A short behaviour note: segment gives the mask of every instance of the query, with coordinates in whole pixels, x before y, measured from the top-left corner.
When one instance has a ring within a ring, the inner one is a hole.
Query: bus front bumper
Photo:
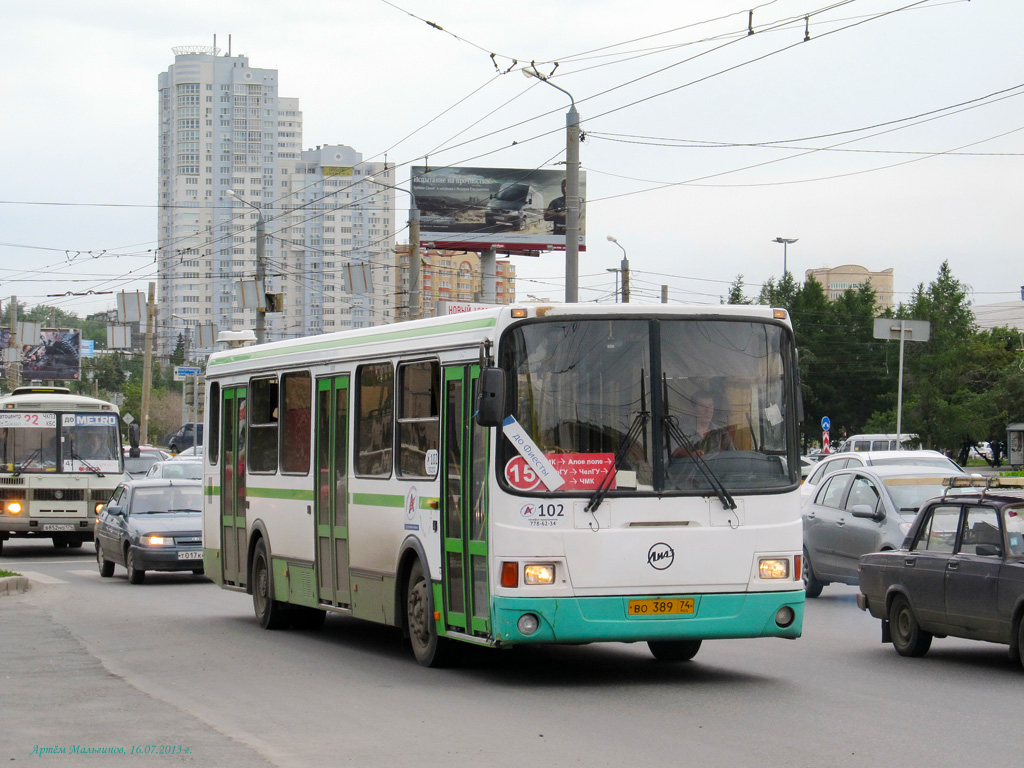
[[[623,596],[560,598],[518,598],[495,596],[492,600],[492,629],[494,638],[499,644],[546,643],[627,642],[654,640],[773,637],[796,638],[801,635],[805,596],[803,589],[793,591],[682,595],[694,599],[694,613],[664,616],[628,614],[629,600],[658,599],[672,596]],[[535,625],[536,630],[528,633],[523,631]]]

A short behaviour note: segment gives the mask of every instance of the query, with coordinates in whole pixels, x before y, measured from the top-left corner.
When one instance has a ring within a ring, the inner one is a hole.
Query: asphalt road
[[[952,639],[936,640],[925,659],[903,659],[881,642],[878,622],[856,608],[854,588],[830,587],[808,605],[803,639],[707,641],[694,661],[675,665],[656,663],[644,645],[611,644],[493,651],[470,649],[460,668],[430,671],[417,666],[395,630],[331,615],[320,632],[268,632],[257,628],[248,598],[189,575],[149,573],[145,585],[129,585],[120,566],[111,580],[98,577],[90,544],[76,551],[14,541],[6,543],[0,567],[26,574],[34,581],[28,594],[0,598],[0,760],[13,764],[39,760],[38,747],[64,747],[67,753],[42,759],[70,764],[256,766],[514,766],[748,766],[1007,766],[1019,763],[1020,695],[1024,674],[1009,661],[1005,647]],[[73,754],[72,747],[143,747],[142,754],[117,756]],[[171,747],[174,754],[144,754],[153,745]]]

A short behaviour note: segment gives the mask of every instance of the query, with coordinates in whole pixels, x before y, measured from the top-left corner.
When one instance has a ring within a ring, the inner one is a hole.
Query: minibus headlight
[[[762,579],[787,579],[789,576],[789,563],[788,559],[782,558],[762,558],[759,562],[759,577]]]
[[[23,508],[20,502],[16,501],[10,501],[6,506],[6,510],[9,514],[16,515],[20,514]]]
[[[555,566],[552,564],[527,564],[524,568],[524,583],[528,585],[549,585],[554,583],[555,573]]]

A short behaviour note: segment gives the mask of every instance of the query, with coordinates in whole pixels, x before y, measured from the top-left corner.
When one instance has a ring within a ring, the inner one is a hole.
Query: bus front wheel
[[[411,569],[407,583],[406,602],[406,621],[411,646],[417,662],[426,667],[437,667],[444,666],[451,661],[452,651],[452,641],[437,635],[431,592],[431,586],[424,573],[421,563],[417,561]]]
[[[273,599],[272,578],[269,559],[264,541],[260,539],[257,543],[254,551],[252,571],[253,585],[253,603],[255,615],[261,628],[274,630],[287,628],[290,622],[287,610],[282,603]]]

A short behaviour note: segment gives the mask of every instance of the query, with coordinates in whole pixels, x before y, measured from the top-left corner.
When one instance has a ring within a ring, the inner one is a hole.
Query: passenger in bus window
[[[697,454],[702,455],[727,450],[733,450],[735,447],[728,431],[714,421],[716,407],[713,395],[708,391],[704,390],[697,393],[693,398],[694,408],[693,421],[689,428],[684,428],[684,432]],[[689,457],[691,452],[686,445],[675,447],[672,457]]]

